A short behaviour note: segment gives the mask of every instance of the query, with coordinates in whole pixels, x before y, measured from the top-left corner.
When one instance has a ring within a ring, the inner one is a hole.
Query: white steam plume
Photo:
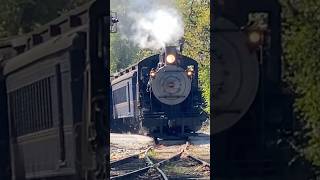
[[[148,49],[157,50],[162,48],[166,45],[173,44],[177,42],[183,36],[184,32],[184,26],[182,18],[178,11],[174,7],[174,3],[167,0],[128,0],[126,6],[127,8],[124,15],[119,15],[119,31],[122,37],[131,41],[135,44],[144,49]]]
[[[173,8],[164,10],[165,9],[152,10],[145,14],[134,13],[132,16],[136,21],[131,28],[132,32],[133,32],[132,37],[128,37],[134,42],[142,48],[158,49],[163,47],[167,44],[173,43],[180,39],[184,35],[183,23],[179,15]]]

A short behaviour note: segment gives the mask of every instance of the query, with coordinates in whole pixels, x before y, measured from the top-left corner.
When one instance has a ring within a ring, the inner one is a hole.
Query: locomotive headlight
[[[250,43],[254,44],[258,44],[261,40],[262,36],[261,32],[257,31],[253,31],[249,32],[249,39]]]
[[[188,77],[192,77],[194,73],[194,70],[190,68],[189,67],[186,71],[186,73]]]
[[[155,77],[156,73],[153,69],[150,71],[150,75],[153,79]]]
[[[170,64],[174,63],[176,59],[174,55],[170,54],[168,56],[167,54],[166,61],[166,62]]]

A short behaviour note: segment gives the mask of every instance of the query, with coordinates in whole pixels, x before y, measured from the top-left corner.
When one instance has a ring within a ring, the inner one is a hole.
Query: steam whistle
[[[112,33],[116,33],[117,31],[117,24],[119,21],[117,17],[117,13],[116,12],[112,12],[111,10],[110,15],[110,32]]]

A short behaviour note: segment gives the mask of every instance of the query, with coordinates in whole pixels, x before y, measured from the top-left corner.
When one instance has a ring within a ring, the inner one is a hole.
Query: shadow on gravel
[[[202,133],[198,133],[197,136],[189,136],[190,142],[191,144],[196,145],[210,145],[210,135]]]

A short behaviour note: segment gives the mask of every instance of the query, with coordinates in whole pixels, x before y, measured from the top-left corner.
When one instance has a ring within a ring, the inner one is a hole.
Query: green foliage
[[[135,63],[142,59],[143,57],[147,57],[140,53],[144,52],[136,46],[130,41],[126,38],[121,37],[121,33],[119,31],[116,33],[112,33],[110,36],[110,69],[111,73],[114,73],[129,66],[130,65]],[[120,23],[128,23],[126,17],[128,16],[127,14],[129,9],[127,6],[131,3],[127,2],[130,0],[111,0],[110,3],[111,7],[111,11],[116,12],[117,12],[118,19],[120,19]]]
[[[137,59],[140,60],[141,60],[148,57],[152,55],[159,54],[159,52],[153,50],[147,49],[139,49],[137,56]]]
[[[110,69],[111,73],[113,73],[120,70],[125,68],[129,65],[134,63],[138,61],[137,54],[139,50],[139,49],[132,44],[132,43],[127,40],[121,39],[120,35],[118,34],[111,34],[110,37]]]
[[[152,158],[156,158],[159,154],[153,149],[151,149],[150,151],[149,149],[147,156],[148,154],[148,157]]]
[[[319,32],[320,24],[320,1],[306,0],[299,0],[292,4],[288,1],[283,1],[283,16],[284,20],[283,25],[284,29],[283,38],[284,60],[285,68],[285,80],[290,86],[296,96],[295,100],[294,107],[299,119],[303,125],[303,129],[300,133],[303,137],[304,141],[299,143],[299,151],[302,154],[316,166],[320,166],[320,70],[320,30]]]
[[[76,6],[78,6],[89,1],[87,0],[53,0],[55,1],[49,0],[2,0],[0,8],[0,37],[11,36],[29,32],[33,30],[39,26],[47,23],[60,15],[64,11],[68,10]]]
[[[185,47],[183,52],[185,56],[189,56],[193,58],[199,62],[199,77],[201,88],[203,92],[202,94],[206,104],[205,111],[210,114],[210,51],[210,0],[176,0],[178,8],[181,10],[184,19],[185,27]]]

